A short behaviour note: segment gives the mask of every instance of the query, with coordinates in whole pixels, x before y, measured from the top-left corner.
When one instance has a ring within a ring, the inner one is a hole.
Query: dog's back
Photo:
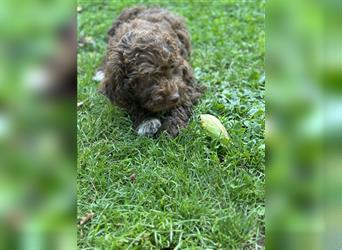
[[[120,15],[114,22],[112,26],[108,32],[109,37],[113,38],[117,36],[122,36],[121,32],[117,32],[121,25],[125,23],[128,23],[136,19],[147,21],[151,23],[151,26],[158,25],[162,29],[173,35],[178,41],[178,45],[181,54],[184,59],[189,59],[191,53],[191,49],[190,36],[185,26],[185,22],[183,18],[174,14],[167,10],[162,8],[156,7],[147,8],[143,6],[139,6],[124,10]]]

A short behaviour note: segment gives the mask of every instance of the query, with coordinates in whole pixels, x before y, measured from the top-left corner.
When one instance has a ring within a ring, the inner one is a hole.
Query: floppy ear
[[[125,89],[124,78],[124,74],[125,74],[124,70],[123,55],[118,49],[113,49],[108,52],[105,65],[104,74],[105,74],[104,79],[102,83],[101,93],[108,97],[112,103],[120,104],[125,101],[123,100],[124,96],[123,93]]]
[[[130,48],[134,35],[133,32],[127,32],[121,39],[118,44],[114,39],[109,41],[105,67],[104,73],[105,73],[103,82],[102,83],[102,93],[110,99],[112,103],[114,103],[122,107],[127,107],[132,97],[130,89],[131,87],[129,82],[127,78],[127,72],[126,63],[129,61],[127,57],[131,58],[135,55],[128,52],[127,48]]]

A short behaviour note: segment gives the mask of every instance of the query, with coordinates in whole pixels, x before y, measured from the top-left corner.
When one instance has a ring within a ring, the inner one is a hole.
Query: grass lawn
[[[97,84],[92,79],[96,67],[100,64],[106,48],[106,33],[114,19],[123,8],[134,5],[134,1],[114,1],[79,1],[78,6],[83,7],[78,16],[78,31],[79,39],[87,37],[88,43],[78,49],[78,101],[84,101],[84,105],[78,108],[78,218],[89,212],[95,213],[94,218],[85,225],[78,235],[78,248],[84,249],[264,249],[265,190],[264,159],[265,155],[264,136],[265,105],[264,96],[265,83],[264,78],[264,5],[264,1],[243,3],[239,1],[214,1],[206,3],[180,1],[176,2],[162,1],[159,4],[185,17],[192,37],[193,52],[191,62],[198,80],[209,88],[196,109],[189,125],[175,140],[163,135],[157,139],[140,137],[132,130],[129,118],[123,111],[110,105],[108,100],[96,93]],[[216,115],[228,130],[231,140],[228,147],[224,148],[206,136],[199,123],[199,116],[202,112]],[[152,1],[135,1],[140,3]]]

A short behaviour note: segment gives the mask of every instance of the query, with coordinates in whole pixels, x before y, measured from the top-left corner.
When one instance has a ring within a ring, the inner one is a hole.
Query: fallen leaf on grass
[[[131,182],[134,183],[136,180],[136,175],[134,172],[130,177]]]
[[[88,222],[93,218],[95,214],[93,213],[86,213],[80,220],[77,226],[78,229],[80,229],[80,237],[83,238],[84,234],[82,226],[86,224]]]
[[[94,216],[96,214],[92,213],[87,213],[80,219],[79,226],[81,226],[85,224],[91,220]]]

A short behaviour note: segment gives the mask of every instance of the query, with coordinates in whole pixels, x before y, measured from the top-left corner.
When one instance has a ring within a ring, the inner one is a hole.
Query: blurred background
[[[75,204],[76,182],[76,100],[75,96],[77,80],[76,75],[76,3],[64,0],[40,1],[0,1],[0,166],[0,249],[76,249],[76,211]]]
[[[77,45],[76,22],[76,2],[64,0],[37,1],[0,1],[0,221],[0,249],[76,249],[76,243],[76,142],[76,49]],[[266,52],[267,116],[266,127],[267,149],[267,172],[266,249],[342,249],[342,87],[342,27],[341,2],[336,0],[316,1],[272,0],[267,2],[266,17]]]
[[[277,1],[268,1],[266,13],[266,66],[267,114],[266,127],[267,153],[266,158],[267,162],[266,183],[267,189],[266,230],[266,249],[309,249],[342,249],[342,132],[342,25],[342,8],[341,1],[332,0],[322,1]]]

